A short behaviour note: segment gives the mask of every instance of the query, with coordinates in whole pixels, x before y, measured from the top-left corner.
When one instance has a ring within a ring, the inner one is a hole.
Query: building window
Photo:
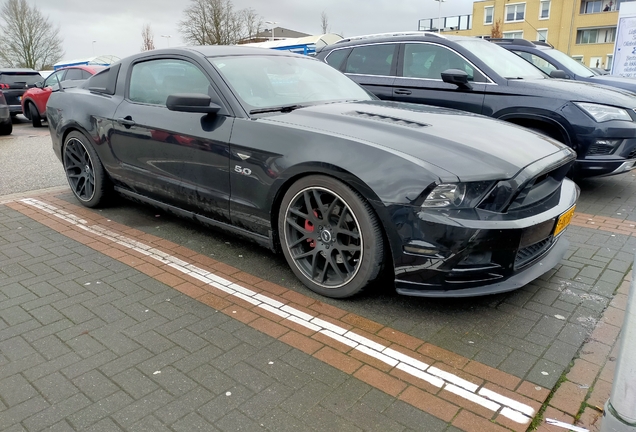
[[[493,24],[494,8],[494,6],[486,6],[488,7],[484,7],[484,24],[486,25]]]
[[[547,39],[548,29],[538,29],[537,32],[537,41],[546,42],[547,42]]]
[[[513,39],[516,38],[523,38],[523,31],[511,31],[507,32],[503,32],[502,34],[503,38]]]
[[[603,12],[613,11],[617,10],[617,3],[619,3],[619,0],[582,0],[581,5],[580,14],[587,14]]]
[[[525,17],[525,9],[526,3],[519,3],[517,4],[506,5],[506,15],[505,22],[509,22],[524,21]]]
[[[541,1],[540,4],[540,8],[539,19],[549,19],[550,11],[550,1],[548,0],[546,1]]]
[[[575,60],[582,64],[584,63],[584,56],[578,55],[572,55],[571,57]]]
[[[612,27],[608,28],[600,28],[580,30],[577,31],[576,44],[587,44],[608,43],[612,43],[615,41],[616,31],[616,27]]]

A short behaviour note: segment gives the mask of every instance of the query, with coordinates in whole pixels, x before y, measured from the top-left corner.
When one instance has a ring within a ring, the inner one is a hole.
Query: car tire
[[[9,120],[5,123],[0,124],[0,135],[9,135],[12,133],[13,127],[12,122],[13,121]]]
[[[384,260],[384,240],[380,223],[372,208],[359,194],[343,183],[330,177],[318,175],[310,175],[295,182],[284,195],[279,211],[278,226],[279,239],[284,256],[295,275],[311,290],[324,296],[334,298],[346,298],[359,293],[379,276]]]
[[[42,119],[37,108],[34,103],[29,103],[29,109],[30,119],[32,123],[33,127],[37,128],[42,127]]]
[[[73,131],[65,139],[62,151],[62,159],[67,179],[72,191],[76,197],[84,206],[92,208],[97,207],[106,203],[112,191],[112,184],[101,163],[100,159],[87,138],[81,132]]]

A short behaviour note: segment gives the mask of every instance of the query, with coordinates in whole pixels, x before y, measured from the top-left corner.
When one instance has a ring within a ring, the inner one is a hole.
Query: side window
[[[160,60],[153,60],[137,63],[133,66],[130,79],[128,96],[131,101],[148,104],[165,105],[167,97],[172,94],[181,93],[187,93],[210,94],[210,84],[208,78],[194,65],[186,61],[174,59],[162,59]]]
[[[540,69],[545,73],[549,75],[552,70],[558,70],[557,66],[554,65],[542,58],[536,55],[530,53],[519,51],[513,51],[520,56]]]
[[[92,75],[92,74],[84,70],[82,70],[82,78],[80,79],[87,79],[91,77]]]
[[[379,44],[354,48],[347,61],[345,73],[372,75],[391,76],[391,68],[396,48],[396,44]]]
[[[51,87],[58,84],[58,78],[60,82],[63,80],[64,74],[67,70],[61,70],[63,71],[59,71],[55,72],[47,77],[43,84],[43,87]]]
[[[82,70],[80,69],[68,69],[65,78],[65,80],[81,80],[82,78]]]
[[[336,69],[341,70],[341,67],[344,60],[348,55],[351,51],[350,47],[349,49],[341,49],[332,51],[325,59],[328,64]]]
[[[469,63],[459,55],[447,48],[432,44],[423,44],[405,44],[404,57],[402,72],[402,77],[420,78],[441,80],[441,73],[449,69],[457,69],[467,73],[469,81],[480,82],[487,82],[486,78]]]

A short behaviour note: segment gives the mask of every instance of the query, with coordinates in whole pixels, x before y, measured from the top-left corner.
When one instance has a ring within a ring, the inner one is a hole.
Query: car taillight
[[[7,84],[0,83],[0,89],[8,89],[9,87],[9,85]]]

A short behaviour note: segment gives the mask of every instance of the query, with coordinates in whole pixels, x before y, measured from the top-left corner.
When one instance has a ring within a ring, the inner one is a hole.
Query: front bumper
[[[400,245],[392,242],[396,289],[399,294],[429,297],[458,297],[491,294],[514,290],[532,281],[555,266],[562,258],[569,246],[561,231],[555,236],[555,228],[558,218],[575,205],[580,190],[572,181],[565,179],[558,194],[551,198],[551,204],[547,210],[533,214],[526,210],[504,214],[473,213],[472,219],[437,211],[423,211],[416,207],[400,206],[391,210],[393,222],[397,229]]]
[[[9,109],[11,114],[13,115],[15,114],[19,114],[23,113],[23,110],[21,105],[9,105]]]

